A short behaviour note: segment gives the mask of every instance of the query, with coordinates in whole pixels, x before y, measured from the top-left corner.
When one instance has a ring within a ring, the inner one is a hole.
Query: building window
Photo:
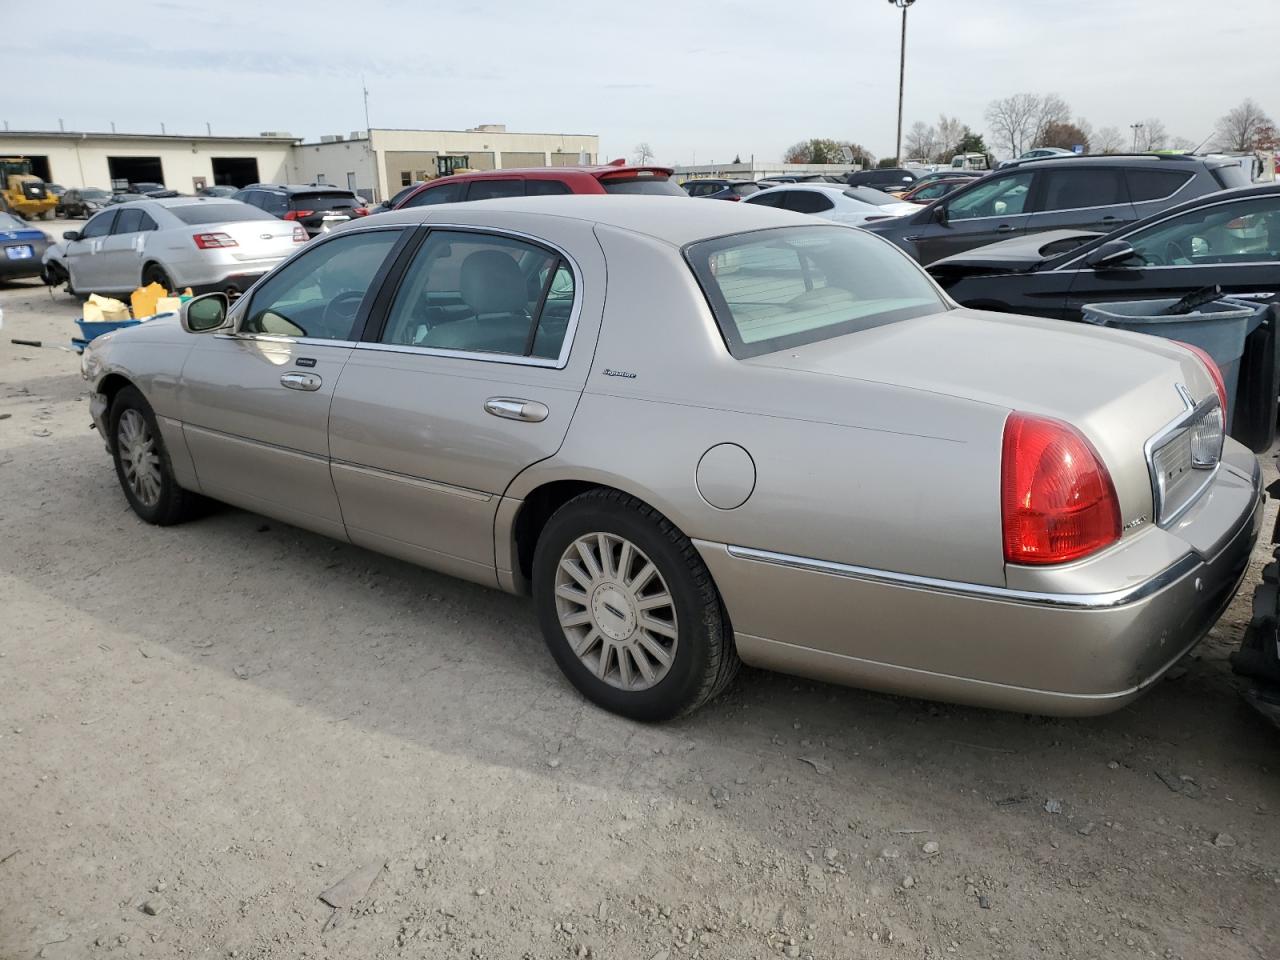
[[[408,186],[412,184],[412,171],[400,171],[400,180],[401,186]]]

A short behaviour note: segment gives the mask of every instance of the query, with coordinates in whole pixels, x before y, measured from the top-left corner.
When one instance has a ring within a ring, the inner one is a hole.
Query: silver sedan
[[[63,240],[45,259],[45,276],[52,285],[65,284],[72,293],[123,294],[155,281],[171,291],[191,287],[198,292],[215,290],[234,295],[240,293],[309,239],[300,225],[281,221],[250,205],[229,199],[198,197],[142,199],[110,206],[92,217],[80,230],[65,231]]]
[[[417,208],[345,227],[300,251],[232,305],[216,294],[187,303],[179,322],[154,321],[98,338],[83,355],[94,415],[132,510],[155,525],[181,521],[203,495],[498,589],[530,594],[549,649],[569,679],[594,702],[639,720],[667,719],[698,707],[727,686],[739,662],[881,690],[1019,710],[1081,715],[1117,709],[1143,692],[1208,630],[1238,587],[1260,524],[1260,476],[1254,456],[1223,434],[1223,384],[1211,360],[1172,342],[1090,327],[960,309],[897,248],[863,231],[763,207],[618,197],[543,197]]]

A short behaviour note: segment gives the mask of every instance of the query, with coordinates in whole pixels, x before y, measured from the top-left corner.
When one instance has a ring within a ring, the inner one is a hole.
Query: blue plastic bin
[[[1084,305],[1083,320],[1099,325],[1171,339],[1199,347],[1214,359],[1222,375],[1228,399],[1226,426],[1229,431],[1235,408],[1241,358],[1244,352],[1246,338],[1266,320],[1269,305],[1224,297],[1198,307],[1190,314],[1170,315],[1165,312],[1177,303],[1177,298]]]
[[[82,339],[90,341],[106,333],[129,326],[137,325],[140,321],[131,319],[120,321],[87,321],[77,318],[76,322],[82,333]]]

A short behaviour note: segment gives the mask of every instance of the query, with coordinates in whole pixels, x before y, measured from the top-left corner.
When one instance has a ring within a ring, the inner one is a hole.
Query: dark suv
[[[913,215],[873,223],[866,228],[896,243],[924,265],[988,243],[1048,230],[1067,229],[1108,232],[1187,200],[1219,190],[1250,185],[1249,175],[1237,160],[1183,155],[1112,155],[1039,160],[992,173],[952,193]]]
[[[250,204],[278,218],[300,223],[312,238],[352,219],[367,215],[368,211],[361,198],[349,190],[320,184],[307,185],[253,184],[237,192],[233,198]]]

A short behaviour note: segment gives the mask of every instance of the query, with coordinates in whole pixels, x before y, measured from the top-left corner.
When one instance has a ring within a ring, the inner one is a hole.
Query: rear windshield
[[[110,195],[108,191],[96,188],[86,188],[79,191],[80,195],[84,198],[94,200],[107,199]]]
[[[830,226],[802,226],[737,234],[691,244],[685,253],[704,291],[732,355],[741,359],[807,344],[945,310],[947,306],[923,270],[889,243],[859,230]]]
[[[315,211],[350,209],[361,205],[361,201],[350,193],[333,192],[329,193],[304,193],[294,194],[291,198],[291,206],[295,209],[307,209]]]
[[[863,186],[852,186],[843,191],[845,196],[870,204],[879,206],[890,205],[901,202],[897,199],[884,192],[877,189]]]
[[[198,203],[168,207],[167,210],[187,225],[201,225],[213,223],[274,219],[263,211],[248,204],[237,201],[227,201],[214,203]]]
[[[607,194],[632,194],[678,196],[687,196],[686,191],[673,181],[666,177],[647,176],[634,178],[615,178],[603,179],[599,182]]]

